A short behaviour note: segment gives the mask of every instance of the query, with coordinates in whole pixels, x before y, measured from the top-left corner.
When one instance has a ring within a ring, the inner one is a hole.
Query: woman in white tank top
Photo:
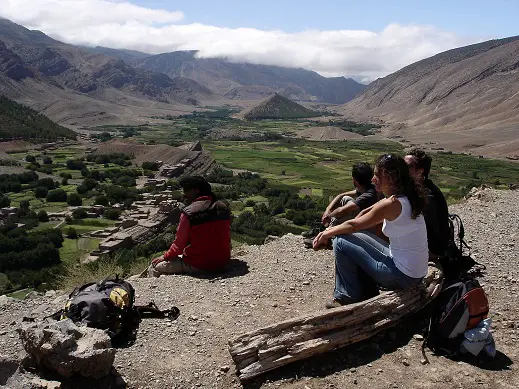
[[[367,299],[378,293],[377,284],[392,289],[404,289],[416,285],[427,274],[428,254],[427,233],[424,219],[421,213],[425,203],[424,191],[410,176],[408,167],[403,158],[397,155],[387,154],[377,159],[374,175],[372,181],[379,192],[383,192],[386,198],[360,213],[356,218],[321,232],[313,241],[313,246],[316,250],[327,244],[332,237],[336,264],[336,282],[333,300],[325,305],[330,308]],[[389,239],[389,244],[376,236],[367,232],[360,232],[383,222],[383,232]]]

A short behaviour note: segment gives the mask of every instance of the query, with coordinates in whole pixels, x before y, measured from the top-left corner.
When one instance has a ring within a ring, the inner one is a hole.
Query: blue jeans
[[[377,284],[389,289],[406,289],[419,283],[422,278],[412,278],[401,272],[395,265],[391,256],[388,244],[377,236],[368,232],[360,232],[351,234],[338,236],[332,240],[336,263],[336,277],[334,299],[350,302],[362,301],[378,294]]]

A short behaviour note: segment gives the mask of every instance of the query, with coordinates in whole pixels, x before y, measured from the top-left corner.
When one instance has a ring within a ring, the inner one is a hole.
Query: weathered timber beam
[[[366,301],[329,310],[318,312],[277,323],[243,334],[229,341],[229,351],[237,369],[240,380],[246,380],[295,361],[303,359],[355,343],[371,337],[377,333],[396,324],[406,316],[421,309],[437,296],[441,288],[443,277],[442,270],[436,265],[430,262],[427,276],[420,285],[405,291],[392,291],[386,292]]]

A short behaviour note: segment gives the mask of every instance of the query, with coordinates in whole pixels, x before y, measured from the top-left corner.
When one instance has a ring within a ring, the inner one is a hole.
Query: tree
[[[67,203],[71,206],[81,206],[82,204],[82,199],[80,195],[76,193],[72,193],[67,196]]]
[[[67,178],[63,178],[61,182],[61,185],[68,185],[68,180]]]
[[[77,208],[79,209],[75,209],[72,213],[72,217],[75,219],[83,219],[87,217],[87,212],[86,210],[82,208]]]
[[[159,170],[159,165],[157,162],[153,162],[147,161],[145,162],[143,162],[142,165],[141,165],[144,170],[148,170],[155,171]]]
[[[78,234],[76,230],[72,227],[69,227],[67,231],[67,238],[72,239],[78,239]]]
[[[54,189],[56,188],[56,184],[54,180],[51,178],[42,178],[37,181],[37,185],[45,187],[50,190],[50,189]]]
[[[116,209],[108,209],[105,211],[103,216],[108,219],[115,220],[116,220],[120,217],[121,213],[121,211]]]
[[[46,197],[46,201],[49,202],[66,202],[67,200],[67,193],[62,189],[55,189],[50,191],[49,191]]]
[[[35,156],[31,155],[27,155],[25,158],[26,161],[30,163],[35,163],[36,161],[36,160]]]
[[[43,159],[43,163],[47,165],[49,165],[53,163],[53,161],[51,157],[47,156],[46,155]]]
[[[68,224],[72,224],[73,222],[72,216],[71,218],[68,214],[65,218],[65,222]]]
[[[46,198],[46,197],[48,193],[48,189],[44,186],[37,186],[35,190],[35,197],[38,198]]]
[[[96,198],[95,196],[94,202],[96,205],[100,205],[107,206],[109,205],[109,201],[107,197],[105,196],[97,196]]]
[[[11,201],[9,197],[3,194],[0,194],[0,208],[9,207],[11,202]]]
[[[46,211],[44,210],[40,210],[38,213],[38,220],[41,222],[47,222],[49,221],[49,217]]]

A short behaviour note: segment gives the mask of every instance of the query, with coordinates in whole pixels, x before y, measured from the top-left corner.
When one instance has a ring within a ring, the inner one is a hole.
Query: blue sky
[[[258,1],[236,0],[203,0],[181,1],[155,0],[135,0],[134,3],[149,7],[171,10],[180,10],[185,13],[184,23],[196,22],[224,27],[251,27],[261,29],[279,29],[289,32],[294,32],[306,29],[365,29],[377,31],[383,29],[388,23],[431,25],[435,27],[462,35],[474,35],[504,37],[518,34],[519,0],[472,1],[462,0],[366,0],[362,1],[346,0],[266,0]]]
[[[396,71],[405,66],[446,50],[490,39],[519,34],[516,19],[519,14],[519,0],[495,0],[491,2],[460,0],[383,0],[360,1],[346,0],[263,0],[254,2],[243,0],[193,0],[189,1],[153,0],[1,0],[0,15],[28,28],[39,30],[58,40],[77,45],[133,49],[153,54],[183,50],[198,50],[201,57],[224,58],[233,61],[311,69],[325,76],[345,76],[368,82]]]

